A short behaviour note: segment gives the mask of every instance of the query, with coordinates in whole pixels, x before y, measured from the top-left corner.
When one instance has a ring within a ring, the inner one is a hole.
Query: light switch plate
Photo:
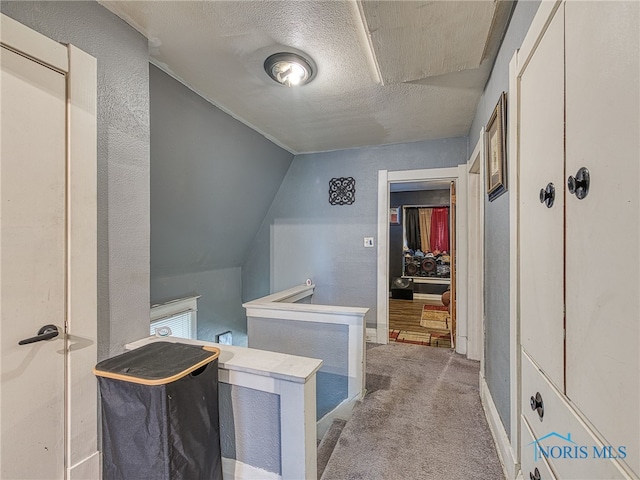
[[[364,247],[374,247],[374,237],[364,237]]]

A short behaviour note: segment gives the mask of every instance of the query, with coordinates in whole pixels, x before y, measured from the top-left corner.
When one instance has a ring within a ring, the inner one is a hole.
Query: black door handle
[[[37,336],[32,337],[19,341],[18,344],[21,345],[29,344],[37,342],[51,339],[57,337],[59,334],[58,328],[54,325],[46,325],[39,329]]]

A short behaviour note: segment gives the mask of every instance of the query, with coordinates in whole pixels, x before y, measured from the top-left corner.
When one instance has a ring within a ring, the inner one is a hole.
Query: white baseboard
[[[509,480],[516,479],[520,469],[518,463],[514,457],[512,448],[506,431],[503,425],[483,374],[481,371],[479,380],[481,401],[497,451],[506,479]]]
[[[283,478],[278,474],[254,467],[236,460],[223,457],[222,458],[223,480],[280,480]]]
[[[96,451],[92,455],[72,466],[68,468],[68,473],[67,478],[71,480],[93,480],[102,478],[101,460],[101,456],[100,452]]]
[[[457,336],[455,343],[455,349],[456,353],[463,355],[467,355],[467,351],[468,339],[466,336],[461,336],[457,335],[456,338]]]
[[[341,403],[333,410],[321,418],[317,423],[317,427],[316,432],[317,436],[317,440],[321,440],[335,419],[348,420],[357,401],[359,401],[361,397],[354,398],[345,400]]]
[[[366,342],[375,343],[377,343],[377,329],[375,328],[366,328]]]
[[[426,304],[434,305],[443,306],[442,299],[441,300],[442,295],[436,294],[432,294],[414,293],[414,300],[420,300],[425,301]]]

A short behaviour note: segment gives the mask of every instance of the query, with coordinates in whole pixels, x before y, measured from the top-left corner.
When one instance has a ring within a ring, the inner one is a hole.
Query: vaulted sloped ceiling
[[[484,0],[466,1],[309,1],[285,0],[263,1],[172,1],[102,0],[102,4],[148,37],[152,62],[184,83],[211,102],[292,153],[323,151],[374,145],[399,143],[467,135],[480,97],[512,9],[513,1]],[[263,62],[270,54],[289,49],[302,51],[313,58],[319,70],[312,83],[298,88],[287,88],[274,83],[263,70]]]
[[[479,68],[484,57],[493,19],[497,4],[492,1],[479,1],[465,3],[461,9],[461,2],[381,2],[369,1],[360,3],[362,16],[370,35],[370,41],[382,80],[385,84],[402,83]]]

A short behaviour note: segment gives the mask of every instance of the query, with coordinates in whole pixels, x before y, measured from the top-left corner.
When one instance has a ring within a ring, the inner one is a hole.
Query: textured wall
[[[151,276],[152,303],[162,303],[173,299],[199,295],[197,319],[197,339],[216,342],[216,335],[229,330],[233,331],[233,345],[247,346],[246,325],[246,313],[241,300],[241,267],[230,268],[168,276]]]
[[[509,271],[510,260],[509,255],[509,191],[492,202],[485,201],[485,300],[485,374],[490,391],[506,430],[510,434],[510,386],[509,381],[510,359],[509,288],[510,284]],[[469,135],[470,151],[474,148],[479,138],[480,129],[486,124],[502,92],[508,92],[509,82],[509,64],[516,50],[521,44],[539,5],[539,1],[530,0],[517,3],[490,77],[480,101]]]
[[[124,344],[148,335],[149,319],[149,128],[148,55],[147,39],[95,2],[10,2],[2,1],[0,9],[3,13],[59,42],[73,44],[97,58],[98,91],[97,95],[98,195],[98,355],[100,359],[122,352]]]
[[[312,278],[316,286],[314,293],[314,303],[366,307],[370,309],[365,320],[370,326],[376,323],[376,292],[377,248],[363,248],[363,236],[377,236],[378,169],[403,170],[454,166],[467,161],[467,137],[347,150],[296,156],[272,204],[243,267],[242,276],[244,301],[251,300],[304,282],[306,278]],[[355,177],[355,204],[343,206],[331,206],[328,201],[329,180],[333,177],[349,177]]]
[[[281,474],[280,427],[280,396],[248,388],[230,385],[225,383],[219,383],[219,389],[220,431],[222,456],[240,461],[246,464],[272,472]]]
[[[246,345],[246,327],[245,312],[241,305],[241,285],[239,268],[292,160],[292,155],[212,105],[156,67],[150,66],[151,126],[151,302],[156,303],[199,293],[198,338],[215,342],[215,335],[232,329],[235,345]]]

